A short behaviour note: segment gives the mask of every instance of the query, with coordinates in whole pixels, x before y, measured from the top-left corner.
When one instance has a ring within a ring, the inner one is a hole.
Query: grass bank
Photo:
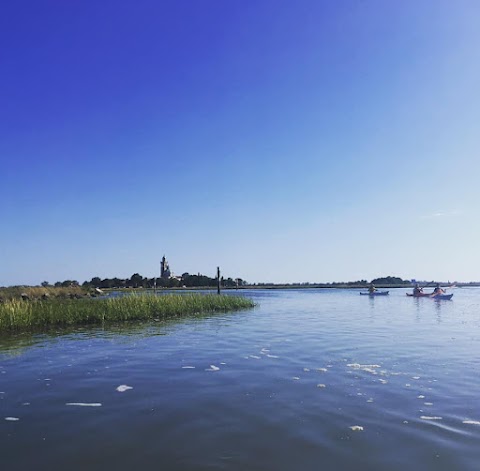
[[[0,288],[0,302],[25,297],[32,300],[46,298],[72,298],[85,297],[90,293],[85,289],[79,286],[63,287],[38,287],[14,286],[12,287],[4,287]]]
[[[158,296],[146,294],[133,294],[128,296],[100,299],[52,299],[37,301],[11,299],[0,304],[0,332],[34,329],[39,329],[51,326],[63,326],[154,319],[162,319],[199,313],[216,312],[224,312],[255,307],[253,301],[243,297],[207,294],[168,295]]]

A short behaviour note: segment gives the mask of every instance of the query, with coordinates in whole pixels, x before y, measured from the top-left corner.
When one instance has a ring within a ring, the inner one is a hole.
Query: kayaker
[[[439,282],[437,284],[432,294],[433,295],[444,294],[445,292],[446,291],[442,289]]]
[[[418,296],[422,294],[423,294],[423,288],[422,288],[416,283],[413,290],[413,294],[414,296]]]
[[[371,294],[377,291],[377,290],[372,283],[371,285],[370,285],[368,290],[370,294]]]

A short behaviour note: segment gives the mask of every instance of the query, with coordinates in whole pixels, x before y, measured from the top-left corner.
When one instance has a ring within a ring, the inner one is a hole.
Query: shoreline
[[[369,288],[370,284],[353,286],[345,284],[335,284],[334,286],[327,284],[291,285],[283,285],[270,284],[266,285],[248,285],[236,287],[222,287],[220,291],[262,290],[261,289],[341,289],[364,290]],[[207,291],[216,291],[217,287],[206,286],[204,287],[200,286],[198,287],[183,287],[161,288],[156,288],[156,292],[181,291],[194,291],[198,290]],[[143,291],[154,292],[155,288],[108,288],[102,290],[106,293],[117,292],[139,292]],[[412,289],[415,285],[411,283],[406,285],[390,284],[375,284],[375,287],[381,289],[393,289],[397,288]],[[480,283],[458,283],[454,285],[458,288],[480,287]],[[448,283],[441,283],[441,286],[448,287]],[[427,288],[434,287],[431,283]]]
[[[116,322],[148,320],[160,320],[197,314],[234,311],[242,309],[252,309],[256,304],[250,299],[240,296],[221,296],[214,294],[191,293],[187,296],[168,295],[164,296],[153,296],[145,292],[133,294],[129,296],[106,297],[95,299],[84,298],[80,299],[64,299],[30,300],[13,299],[0,304],[0,333],[30,330],[40,330],[47,327],[93,324],[103,324]]]

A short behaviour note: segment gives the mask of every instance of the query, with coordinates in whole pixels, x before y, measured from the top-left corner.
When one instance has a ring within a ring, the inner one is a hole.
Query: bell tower
[[[162,258],[160,265],[160,274],[161,278],[170,278],[171,274],[171,272],[169,266],[169,265],[164,255]]]

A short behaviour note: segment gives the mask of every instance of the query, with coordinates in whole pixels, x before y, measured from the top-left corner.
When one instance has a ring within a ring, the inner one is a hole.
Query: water
[[[84,328],[53,333],[0,338],[0,448],[3,470],[28,470],[39,466],[46,469],[93,470],[165,469],[170,470],[334,470],[339,469],[372,470],[469,470],[478,469],[480,438],[480,289],[456,289],[452,302],[406,298],[404,290],[391,290],[391,296],[371,299],[349,290],[267,290],[243,292],[260,304],[254,310],[159,323],[132,324],[107,328]]]

